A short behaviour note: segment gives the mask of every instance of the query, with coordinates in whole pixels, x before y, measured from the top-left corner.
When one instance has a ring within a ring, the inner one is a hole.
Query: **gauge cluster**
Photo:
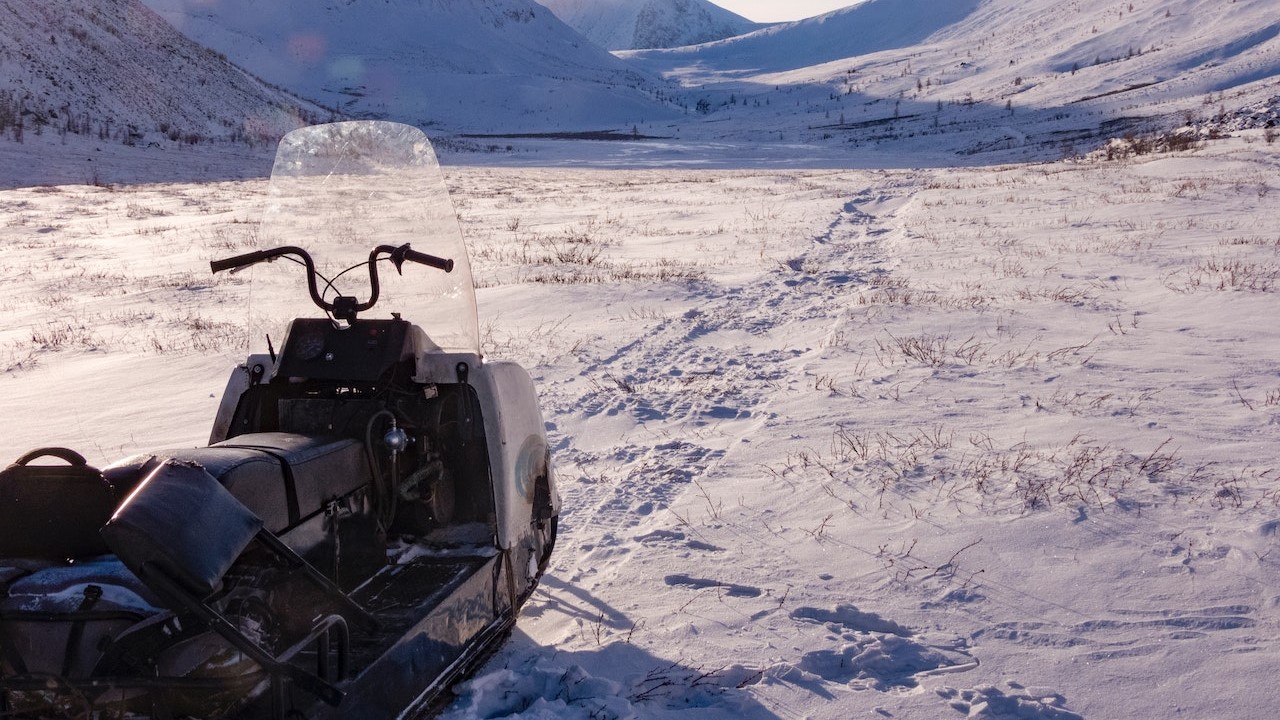
[[[409,323],[399,319],[375,320],[360,320],[346,328],[324,318],[299,318],[291,323],[275,374],[276,378],[322,379],[343,379],[372,382],[377,380],[393,365],[400,360]]]

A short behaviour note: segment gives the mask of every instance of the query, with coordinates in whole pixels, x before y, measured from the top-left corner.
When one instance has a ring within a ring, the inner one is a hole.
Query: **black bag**
[[[118,500],[115,490],[98,469],[88,465],[84,457],[73,451],[62,448],[42,448],[28,453],[0,472],[0,558],[34,558],[60,560],[105,554],[110,552],[99,535],[99,529],[110,519]],[[47,456],[65,460],[69,465],[29,465],[32,460]]]

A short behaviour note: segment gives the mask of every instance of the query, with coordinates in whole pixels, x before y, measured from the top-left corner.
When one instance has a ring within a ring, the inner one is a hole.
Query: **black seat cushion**
[[[149,587],[164,595],[165,585],[156,586],[149,572],[160,572],[199,600],[207,597],[220,587],[223,576],[262,527],[262,521],[203,468],[195,463],[170,459],[153,470],[121,505],[101,531],[102,538],[123,563]]]
[[[118,486],[130,484],[130,477],[146,475],[162,458],[198,463],[263,522],[266,529],[278,535],[322,510],[329,500],[346,495],[369,483],[371,476],[362,443],[350,438],[321,437],[289,433],[270,432],[239,435],[209,447],[176,449],[127,458],[102,471]]]
[[[350,438],[321,437],[281,432],[266,432],[240,435],[212,446],[209,450],[255,450],[280,460],[292,479],[301,520],[323,510],[325,503],[332,499],[344,496],[370,483],[371,474],[362,443]]]

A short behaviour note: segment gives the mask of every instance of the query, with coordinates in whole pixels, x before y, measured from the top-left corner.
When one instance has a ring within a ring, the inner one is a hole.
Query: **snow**
[[[1273,319],[1280,280],[1279,46],[1269,1],[1165,0],[1129,3],[988,0],[951,6],[962,18],[881,31],[896,42],[848,46],[834,59],[823,44],[786,40],[828,30],[871,43],[876,34],[850,23],[863,6],[721,43],[623,56],[674,84],[690,112],[634,124],[643,137],[609,143],[441,137],[441,154],[477,275],[484,352],[529,367],[539,388],[565,509],[553,562],[508,643],[459,692],[445,718],[899,717],[904,718],[1274,717],[1280,698],[1271,674],[1280,659],[1280,332]],[[28,134],[25,143],[0,142],[0,309],[0,460],[39,446],[68,445],[100,464],[142,450],[205,442],[228,369],[248,352],[243,278],[209,275],[206,261],[254,246],[269,157],[242,144],[149,148]],[[584,127],[613,127],[620,115],[583,113]],[[740,49],[773,37],[754,65]],[[489,120],[458,111],[459,128]]]
[[[1274,545],[1275,497],[1276,331],[1257,322],[1274,307],[1275,235],[1274,151],[1255,135],[1185,155],[1130,161],[914,171],[598,175],[595,234],[611,254],[692,261],[707,277],[682,287],[652,286],[567,292],[559,285],[482,309],[516,328],[498,341],[538,368],[569,510],[551,576],[521,621],[521,633],[447,717],[550,716],[550,712],[662,718],[709,703],[722,716],[1137,717],[1181,711],[1191,717],[1265,717],[1278,698],[1265,687],[1277,602]],[[462,213],[479,248],[502,224],[471,220],[511,207],[526,238],[584,227],[571,199],[584,192],[565,170],[564,190],[503,179],[499,198],[472,191]],[[644,680],[656,668],[665,691],[654,699]],[[693,255],[659,249],[681,236]],[[484,708],[501,689],[504,711]],[[645,203],[621,201],[639,190]]]
[[[630,53],[626,57],[664,59],[674,57],[686,62],[690,58],[737,70],[752,69],[761,72],[773,72],[811,66],[881,51],[917,45],[935,33],[971,15],[982,0],[953,0],[942,5],[928,0],[870,0],[862,3],[804,20],[772,26],[742,37],[731,38],[697,47]]]
[[[314,105],[250,76],[216,53],[189,40],[136,0],[68,0],[55,5],[0,0],[0,134],[21,120],[28,140],[44,133],[72,139],[93,138],[149,148],[176,149],[189,142],[214,140],[250,143],[278,136],[305,123],[322,121],[328,114]]]
[[[739,170],[452,167],[447,173],[479,277],[485,352],[529,366],[540,390],[565,506],[553,564],[507,645],[460,693],[445,717],[918,717],[1267,717],[1278,700],[1268,676],[1277,659],[1277,414],[1280,407],[1274,303],[1278,273],[1274,144],[1252,130],[1184,152],[1020,165],[926,169]],[[0,384],[5,456],[50,443],[75,447],[99,463],[139,450],[204,442],[227,369],[247,348],[237,329],[245,285],[206,273],[206,259],[246,247],[265,187],[260,180],[216,183],[22,188],[4,191],[0,262],[8,292]],[[578,261],[529,261],[559,248]]]
[[[413,0],[391,3],[380,0],[332,0],[319,4],[305,0],[265,3],[248,0],[222,0],[212,3],[189,0],[145,0],[147,5],[195,40],[219,51],[258,76],[354,117],[379,116],[425,127],[475,133],[596,129],[677,116],[677,112],[656,98],[657,83],[578,35],[542,6],[530,0]]]
[[[762,26],[705,0],[539,0],[541,4],[553,11],[559,18],[596,44],[610,50],[622,50],[646,48],[667,48],[709,42],[747,33]]]

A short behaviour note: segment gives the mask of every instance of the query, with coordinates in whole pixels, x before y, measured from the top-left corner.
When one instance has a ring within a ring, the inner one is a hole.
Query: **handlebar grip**
[[[271,255],[266,251],[256,251],[220,260],[210,260],[211,272],[216,273],[226,270],[233,270],[248,266],[267,259]]]
[[[445,271],[447,273],[452,271],[454,267],[454,260],[441,258],[409,249],[406,248],[404,256],[406,260],[409,260]]]

